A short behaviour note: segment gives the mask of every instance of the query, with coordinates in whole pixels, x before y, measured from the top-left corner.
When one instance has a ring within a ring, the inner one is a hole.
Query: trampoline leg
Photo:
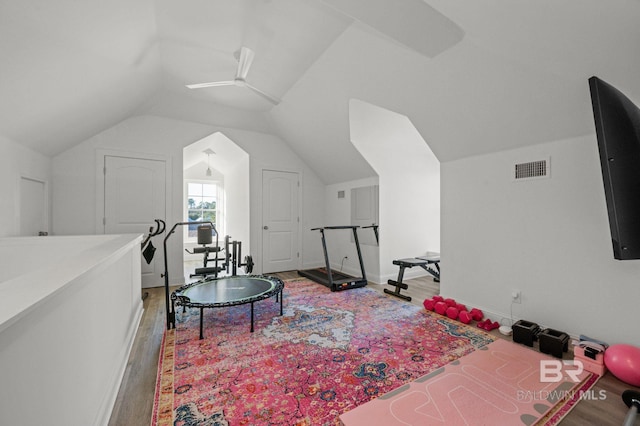
[[[200,308],[200,332],[199,339],[203,339],[203,309],[205,308]]]
[[[284,315],[283,314],[283,295],[282,291],[278,294],[280,294],[280,316]]]
[[[253,332],[254,332],[254,302],[251,302],[251,327],[250,331]]]
[[[172,325],[175,330],[175,303],[172,299],[171,304],[171,311],[167,313],[167,329],[170,330]]]

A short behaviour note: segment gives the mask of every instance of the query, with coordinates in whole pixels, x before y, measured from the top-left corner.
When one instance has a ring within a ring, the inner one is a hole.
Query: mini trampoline
[[[280,315],[283,314],[282,294],[284,286],[283,281],[276,277],[257,275],[249,275],[245,276],[232,276],[207,279],[184,285],[171,294],[172,310],[175,316],[175,305],[200,309],[200,339],[203,339],[203,314],[204,308],[218,308],[251,303],[251,326],[250,331],[254,332],[254,302],[266,299],[275,295],[280,302]]]

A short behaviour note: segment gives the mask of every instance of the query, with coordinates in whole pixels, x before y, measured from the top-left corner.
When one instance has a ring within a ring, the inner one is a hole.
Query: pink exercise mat
[[[572,406],[582,397],[591,397],[587,390],[598,378],[584,369],[581,373],[578,365],[558,365],[559,360],[514,343],[500,339],[408,384],[341,415],[340,419],[345,426],[396,425],[473,425],[490,424],[531,425],[563,406]],[[541,361],[546,361],[543,371],[541,378]]]

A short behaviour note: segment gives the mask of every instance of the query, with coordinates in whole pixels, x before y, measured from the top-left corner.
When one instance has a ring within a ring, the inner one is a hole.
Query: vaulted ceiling
[[[55,0],[0,0],[0,135],[52,157],[133,115],[154,113],[177,116],[181,119],[236,126],[279,136],[312,167],[327,184],[370,176],[372,169],[349,142],[348,99],[360,99],[408,116],[441,162],[449,160],[593,133],[587,81],[592,74],[602,77],[640,104],[640,1],[636,0],[299,0]],[[246,81],[281,101],[276,106],[246,87],[232,86],[189,90],[185,84],[234,79],[238,65],[238,52],[243,45],[256,53]]]

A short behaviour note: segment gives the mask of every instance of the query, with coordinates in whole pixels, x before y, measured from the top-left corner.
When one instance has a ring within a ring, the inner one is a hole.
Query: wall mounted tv
[[[589,79],[589,83],[606,200],[613,248],[614,258],[619,260],[640,259],[640,109],[621,92],[611,85],[594,76]]]

